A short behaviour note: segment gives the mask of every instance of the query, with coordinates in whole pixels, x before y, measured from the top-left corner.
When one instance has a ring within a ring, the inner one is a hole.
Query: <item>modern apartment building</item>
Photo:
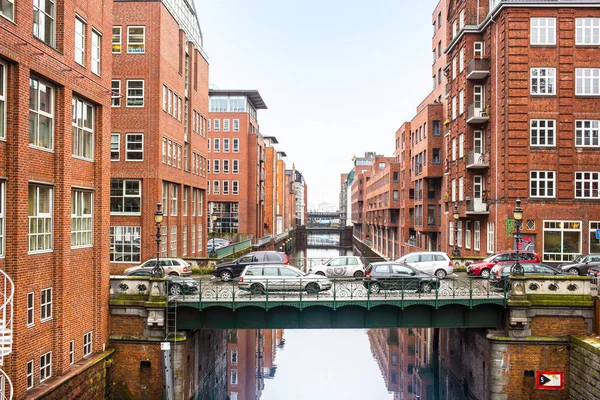
[[[351,210],[353,229],[353,235],[362,240],[370,240],[370,230],[367,225],[365,202],[366,198],[366,184],[370,178],[372,164],[373,160],[376,156],[376,152],[366,152],[364,157],[353,157],[354,166],[353,171],[354,178],[350,188]]]
[[[446,131],[447,143],[446,208],[452,210],[456,205],[459,216],[456,227],[451,221],[446,227],[448,239],[444,246],[447,250],[456,244],[464,255],[482,256],[496,251],[515,247],[513,211],[516,199],[520,197],[524,209],[522,247],[537,251],[545,261],[567,261],[582,253],[600,251],[600,246],[595,234],[600,225],[599,191],[600,179],[600,112],[600,47],[600,3],[585,1],[500,1],[480,2],[469,0],[450,4],[448,18],[448,79],[450,84]]]
[[[294,168],[293,182],[294,198],[295,199],[294,206],[295,214],[296,226],[306,225],[307,219],[307,186],[302,173]]]
[[[266,161],[265,138],[260,134],[256,110],[267,109],[266,105],[258,91],[232,90],[211,90],[209,92],[209,169],[208,200],[209,214],[216,217],[213,228],[214,233],[230,235],[240,233],[250,234],[257,238],[265,236]]]
[[[161,256],[206,256],[206,197],[208,109],[208,63],[202,47],[202,35],[193,3],[176,4],[166,0],[162,2],[140,1],[118,1],[114,3],[114,18],[112,30],[112,55],[113,59],[112,82],[112,117],[110,149],[111,184],[110,203],[110,259],[112,272],[119,272],[129,265],[139,263],[156,256],[158,250]],[[162,239],[159,251],[155,240],[156,228],[154,219],[157,203],[161,203],[164,217],[161,228]]]
[[[89,0],[70,4],[2,1],[0,6],[0,177],[0,267],[12,280],[3,279],[0,330],[2,337],[0,348],[0,367],[6,375],[0,375],[0,397],[8,396],[12,385],[14,398],[43,396],[51,391],[56,396],[66,398],[73,381],[81,382],[81,376],[102,376],[103,360],[110,352],[103,351],[108,344],[109,247],[110,119],[112,61],[108,39],[112,28],[113,3]],[[90,393],[90,398],[98,398],[92,386],[101,391],[105,381],[84,380],[80,389]],[[19,204],[29,204],[26,211]]]
[[[285,220],[286,210],[291,206],[286,202],[287,196],[285,190],[286,185],[285,182],[286,173],[285,175],[286,167],[283,158],[287,156],[285,152],[281,151],[277,151],[277,156],[276,169],[275,173],[276,177],[276,201],[275,206],[276,228],[276,234],[279,235],[285,231]]]

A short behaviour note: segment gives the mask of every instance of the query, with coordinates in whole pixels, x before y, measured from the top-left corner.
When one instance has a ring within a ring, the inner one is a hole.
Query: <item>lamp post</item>
[[[164,273],[163,269],[160,265],[160,245],[162,240],[161,231],[161,224],[163,220],[163,213],[161,209],[162,205],[159,201],[157,204],[157,210],[155,211],[154,218],[156,226],[156,238],[157,248],[156,263],[152,271],[152,276],[157,277],[162,277]]]
[[[460,250],[458,246],[458,221],[460,217],[458,210],[457,204],[454,205],[453,213],[453,217],[455,221],[454,224],[454,247],[452,253],[453,256],[460,257],[461,255]]]
[[[521,234],[521,226],[523,218],[523,210],[521,207],[521,201],[518,197],[516,201],[516,206],[514,210],[513,215],[515,222],[515,232],[514,236],[516,244],[516,261],[512,267],[511,272],[514,275],[524,275],[524,271],[519,258],[519,249],[521,245],[522,241]]]
[[[211,258],[215,258],[217,256],[217,252],[215,248],[214,235],[215,231],[214,233],[215,228],[214,226],[216,222],[217,218],[213,211],[211,215],[211,237],[212,247],[209,255]]]

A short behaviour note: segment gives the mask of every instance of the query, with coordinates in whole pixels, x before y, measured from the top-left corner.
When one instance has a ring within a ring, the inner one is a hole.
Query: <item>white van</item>
[[[436,275],[441,279],[447,275],[453,273],[453,265],[451,259],[446,253],[440,252],[413,252],[403,256],[396,260],[398,262],[403,262],[423,272]]]

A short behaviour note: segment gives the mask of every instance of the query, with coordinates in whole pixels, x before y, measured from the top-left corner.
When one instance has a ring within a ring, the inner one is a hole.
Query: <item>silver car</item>
[[[254,294],[261,294],[272,291],[305,291],[309,293],[316,293],[328,290],[332,287],[332,283],[327,277],[311,274],[307,274],[292,266],[280,264],[248,265],[240,275],[239,284],[240,289],[249,291]]]
[[[308,273],[330,277],[363,277],[365,266],[360,256],[340,256],[339,257],[335,257],[319,265],[310,268]]]

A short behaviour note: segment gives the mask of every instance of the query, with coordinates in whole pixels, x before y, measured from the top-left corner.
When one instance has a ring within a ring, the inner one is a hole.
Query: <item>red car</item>
[[[497,264],[501,264],[514,263],[517,259],[517,254],[516,250],[510,250],[506,251],[502,251],[489,256],[483,260],[472,263],[467,268],[467,274],[470,276],[480,276],[485,279],[489,279],[491,269]],[[518,251],[520,263],[541,263],[540,257],[535,252],[527,251]]]

